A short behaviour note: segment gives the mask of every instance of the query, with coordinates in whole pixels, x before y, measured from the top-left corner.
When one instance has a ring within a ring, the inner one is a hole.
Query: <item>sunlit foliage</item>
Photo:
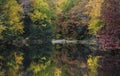
[[[8,0],[7,2],[6,0],[5,6],[4,4],[2,12],[3,16],[3,20],[2,20],[4,25],[2,26],[6,26],[6,34],[8,33],[12,35],[18,35],[22,33],[23,33],[23,25],[21,21],[22,15],[21,17],[23,10],[22,9],[18,4],[16,0]],[[7,32],[8,30],[11,32]]]
[[[23,29],[24,27],[22,19],[24,17],[22,15],[23,11],[19,4],[18,4],[16,0],[1,0],[0,11],[1,11],[0,14],[0,41],[1,39],[3,43],[8,42],[13,40],[13,38],[14,38],[22,34],[23,34],[24,30]]]
[[[97,35],[97,33],[101,28],[102,27],[104,26],[104,21],[100,18],[101,16],[101,7],[104,1],[105,0],[89,0],[89,2],[86,7],[88,8],[89,11],[90,9],[89,17],[90,15],[90,19],[89,23],[88,28],[91,34]]]
[[[61,69],[59,68],[55,68],[55,72],[54,76],[61,76]]]
[[[97,75],[97,70],[99,66],[98,63],[99,57],[93,57],[90,55],[87,61],[88,67],[90,69],[89,76],[97,76],[98,74]]]
[[[46,20],[46,19],[50,21],[50,20],[53,16],[53,12],[52,11],[49,7],[49,6],[45,0],[34,0],[36,1],[32,0],[31,0],[32,6],[33,7],[32,10],[33,11],[30,15],[31,18],[34,23],[38,23],[38,25],[40,21],[45,20]],[[46,26],[44,24],[41,26]]]

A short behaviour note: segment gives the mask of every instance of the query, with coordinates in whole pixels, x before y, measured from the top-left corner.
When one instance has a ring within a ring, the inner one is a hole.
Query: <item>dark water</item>
[[[114,51],[106,52],[98,52],[91,50],[88,46],[77,44],[56,44],[54,45],[50,43],[45,43],[43,44],[32,44],[28,46],[17,47],[15,46],[1,46],[5,48],[1,48],[0,51],[0,76],[120,76],[120,52],[112,52]]]

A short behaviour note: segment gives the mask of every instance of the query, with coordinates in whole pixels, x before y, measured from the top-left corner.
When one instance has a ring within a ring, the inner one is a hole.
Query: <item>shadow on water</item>
[[[118,51],[99,51],[91,50],[91,48],[86,46],[82,44],[58,44],[52,45],[49,41],[48,43],[36,44],[31,44],[28,46],[17,47],[13,45],[6,46],[2,46],[1,45],[2,49],[0,49],[0,76],[119,76],[120,74],[120,52]],[[7,50],[7,55],[6,53]]]

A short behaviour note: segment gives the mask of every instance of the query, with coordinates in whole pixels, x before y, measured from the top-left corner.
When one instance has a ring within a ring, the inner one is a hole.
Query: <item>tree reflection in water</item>
[[[120,51],[118,54],[118,55],[111,56],[113,55],[109,56],[103,56],[103,57],[99,59],[99,63],[100,67],[98,69],[98,76],[119,76],[120,74],[120,54],[119,56]]]
[[[88,74],[87,59],[88,57],[86,56],[90,54],[89,50],[88,52],[84,51],[84,49],[80,48],[82,49],[78,48],[75,48],[78,46],[70,44],[69,44],[67,45],[56,45],[57,49],[56,54],[56,58],[55,56],[56,60],[55,58],[57,64],[57,68],[61,69],[61,76],[87,76]]]
[[[119,52],[115,52],[113,55],[113,52],[104,52],[100,54],[96,53],[95,53],[87,47],[83,45],[78,44],[72,45],[74,44],[57,44],[53,46],[53,45],[49,43],[44,43],[46,44],[32,44],[28,46],[19,47],[13,46],[15,45],[4,46],[4,48],[0,49],[1,53],[0,54],[0,76],[119,76],[120,74],[120,59],[119,61],[120,57]],[[6,50],[7,52],[7,54],[6,55]],[[12,49],[15,48],[17,49]]]

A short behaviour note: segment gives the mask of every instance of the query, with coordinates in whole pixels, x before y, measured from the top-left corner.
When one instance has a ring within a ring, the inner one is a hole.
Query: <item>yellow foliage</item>
[[[100,10],[101,12],[101,7],[103,2],[105,1],[103,0],[90,0],[87,6],[88,8],[88,6],[92,8],[90,14],[91,17],[99,17],[101,13]]]
[[[97,74],[97,69],[99,65],[98,66],[98,62],[99,56],[95,57],[89,56],[88,60],[87,61],[89,70],[90,68],[89,76],[96,76]]]
[[[57,0],[57,4],[59,7],[64,3],[68,1],[66,0]]]
[[[36,74],[41,71],[46,69],[48,65],[49,66],[50,65],[50,61],[46,62],[45,64],[43,64],[32,62],[30,66],[30,70],[31,70]]]
[[[11,68],[9,68],[8,71],[9,76],[17,76],[17,73],[15,72],[16,71]]]
[[[60,68],[56,68],[55,71],[55,75],[53,76],[61,76],[61,72],[62,73]]]
[[[9,29],[12,31],[14,31],[18,33],[22,33],[23,31],[23,25],[21,21],[22,16],[21,15],[23,12],[22,7],[20,7],[20,6],[17,2],[16,0],[8,0],[4,6],[3,8],[4,10],[3,9],[4,16],[6,19],[5,18],[6,22],[4,23],[7,23],[8,30]]]
[[[18,23],[17,27],[16,25],[16,31],[19,33],[25,32],[23,30],[24,27],[22,21],[21,23]]]
[[[32,21],[34,22],[40,19],[43,20],[47,18],[47,15],[38,11],[39,10],[35,10],[31,15],[30,13]]]
[[[2,33],[6,28],[5,26],[0,25],[0,40],[1,39],[4,37],[1,35]]]
[[[6,74],[8,75],[6,76],[23,76],[19,73],[19,69],[18,66],[11,66],[13,67],[9,67]]]
[[[89,25],[88,29],[90,30],[90,34],[93,34],[97,36],[97,31],[101,28],[102,28],[104,24],[103,20],[101,20],[97,18],[93,18],[89,21]]]
[[[48,19],[49,20],[52,14],[50,13],[52,12],[49,7],[49,6],[45,0],[34,0],[36,1],[32,0],[30,1],[34,4],[33,5],[32,11],[34,12],[30,13],[30,16],[33,22],[40,20]]]
[[[62,12],[64,4],[69,0],[58,0],[55,2],[57,6],[57,12],[58,14]]]
[[[22,64],[23,58],[23,56],[19,54],[17,54],[17,52],[14,53],[16,64]]]
[[[89,23],[88,28],[91,34],[97,35],[97,31],[102,27],[103,27],[104,23],[102,19],[100,18],[101,14],[101,9],[102,3],[105,1],[103,0],[90,0],[88,4],[85,6],[89,8],[90,12],[90,14],[89,12],[90,19]]]

